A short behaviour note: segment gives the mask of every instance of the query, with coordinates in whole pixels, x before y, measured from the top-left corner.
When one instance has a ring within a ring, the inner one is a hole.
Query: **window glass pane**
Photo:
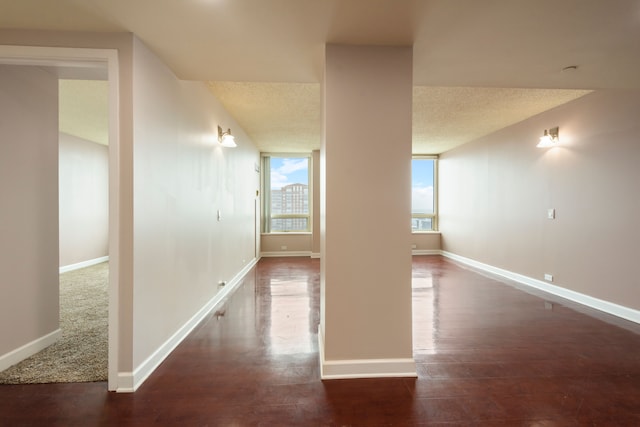
[[[434,214],[434,159],[412,159],[412,214]]]
[[[432,218],[423,217],[425,215],[434,215],[435,211],[434,195],[435,169],[435,159],[412,159],[412,231],[425,231],[433,229],[433,222]]]
[[[272,232],[291,231],[304,231],[308,230],[308,218],[271,218],[271,228]]]
[[[309,227],[309,157],[295,158],[288,158],[270,157],[270,165],[271,203],[270,208],[272,232],[285,231],[307,231]],[[276,218],[280,215],[305,215],[308,217],[298,218]]]
[[[432,218],[417,218],[413,217],[412,220],[412,231],[429,231],[433,230]]]

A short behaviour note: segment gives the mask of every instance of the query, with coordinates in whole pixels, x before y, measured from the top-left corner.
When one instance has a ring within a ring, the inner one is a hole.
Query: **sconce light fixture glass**
[[[226,130],[228,131],[223,131],[223,130],[219,125],[218,128],[218,140],[220,145],[224,147],[235,147],[237,146],[235,142],[234,137],[231,133],[230,129]]]
[[[540,140],[536,147],[542,148],[546,148],[555,146],[559,144],[559,127],[555,127],[550,129],[545,129],[542,137],[540,137]]]

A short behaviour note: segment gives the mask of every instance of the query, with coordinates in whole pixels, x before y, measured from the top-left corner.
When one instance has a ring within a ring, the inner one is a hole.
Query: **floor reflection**
[[[255,288],[257,302],[256,325],[264,340],[264,348],[267,354],[275,356],[314,354],[317,352],[317,330],[319,322],[319,260],[313,261],[307,260],[299,265],[292,259],[264,259],[257,267],[259,278]],[[308,262],[317,264],[318,268],[308,269]]]
[[[312,339],[309,324],[311,319],[309,314],[311,297],[307,283],[309,278],[302,277],[287,279],[271,279],[269,283],[270,293],[270,323],[267,333],[271,354],[292,354],[309,352],[313,351]]]
[[[412,288],[413,348],[415,354],[434,354],[436,351],[436,344],[434,338],[437,328],[435,312],[437,308],[435,304],[437,291],[437,287],[434,284],[434,278],[431,272],[426,268],[414,264],[412,275]]]
[[[564,301],[541,299],[486,275],[482,275],[439,256],[417,256],[413,258],[414,357],[419,377],[413,378],[342,379],[321,382],[317,344],[317,327],[319,320],[319,261],[306,258],[263,258],[221,307],[200,324],[134,393],[107,393],[105,383],[0,386],[0,425],[203,426],[372,426],[405,425],[524,426],[576,425],[640,426],[640,331],[637,324],[620,320],[621,328],[598,319],[606,316],[592,309],[589,315],[574,310]]]

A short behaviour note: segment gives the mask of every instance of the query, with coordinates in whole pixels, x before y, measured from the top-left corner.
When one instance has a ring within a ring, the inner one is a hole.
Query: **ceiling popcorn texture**
[[[324,45],[329,44],[413,46],[414,119],[413,124],[414,152],[439,153],[584,95],[586,90],[640,90],[640,3],[636,0],[534,0],[518,1],[496,0],[184,0],[55,0],[0,0],[0,43],[4,30],[53,30],[133,33],[165,62],[180,79],[211,83],[212,90],[262,151],[304,152],[320,147],[320,85],[324,67]],[[561,72],[568,66],[578,66],[573,72]]]
[[[516,123],[592,92],[584,90],[534,89],[455,87],[430,87],[418,86],[413,88],[413,154],[439,154],[446,151]]]
[[[483,88],[457,87],[430,87],[418,86],[413,88],[413,152],[417,154],[438,154],[582,96],[591,92],[584,90]],[[306,152],[320,148],[321,131],[320,126],[320,84],[255,83],[229,82],[210,82],[209,87],[224,106],[239,122],[245,131],[258,145],[260,151],[287,152]]]
[[[287,153],[306,152],[320,148],[321,108],[320,85],[312,83],[252,83],[230,82],[209,82],[210,89],[256,144],[259,150],[265,152],[283,152]]]

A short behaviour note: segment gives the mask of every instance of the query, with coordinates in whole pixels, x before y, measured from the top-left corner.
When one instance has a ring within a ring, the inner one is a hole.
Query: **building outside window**
[[[412,160],[412,211],[411,226],[412,232],[432,231],[437,230],[437,157],[433,156],[414,156]]]
[[[310,205],[310,157],[306,155],[292,155],[288,156],[262,155],[262,233],[292,232],[309,232],[311,228]]]

